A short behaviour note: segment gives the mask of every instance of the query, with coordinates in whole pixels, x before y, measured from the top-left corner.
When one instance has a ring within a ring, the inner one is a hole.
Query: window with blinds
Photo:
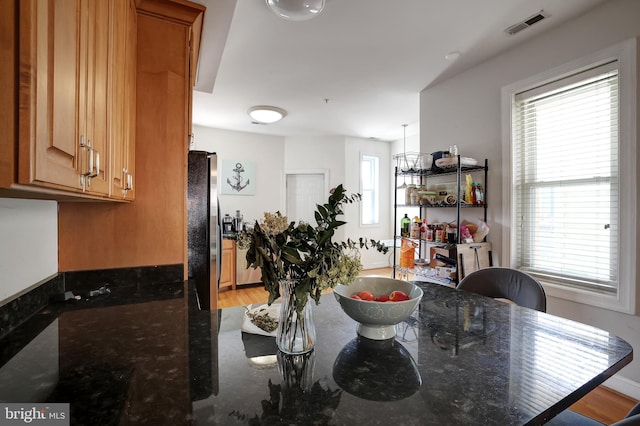
[[[515,258],[517,267],[541,278],[564,285],[614,293],[618,284],[619,199],[618,62],[614,61],[514,95],[512,114],[513,189]]]

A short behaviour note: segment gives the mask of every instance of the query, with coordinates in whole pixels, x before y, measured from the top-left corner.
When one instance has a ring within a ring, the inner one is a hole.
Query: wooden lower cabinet
[[[222,252],[221,272],[220,279],[220,289],[230,288],[235,290],[236,286],[236,280],[235,276],[236,266],[236,241],[229,239],[223,239]]]

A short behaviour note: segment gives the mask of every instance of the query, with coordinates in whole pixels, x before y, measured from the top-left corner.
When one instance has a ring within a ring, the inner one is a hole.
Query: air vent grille
[[[515,34],[548,17],[549,15],[543,11],[542,11],[529,17],[524,20],[513,25],[506,29],[505,32],[510,35]]]

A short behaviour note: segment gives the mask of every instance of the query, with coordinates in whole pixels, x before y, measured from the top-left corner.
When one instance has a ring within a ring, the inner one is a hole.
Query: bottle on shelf
[[[427,234],[429,228],[427,222],[426,217],[424,221],[422,221],[422,222],[420,230],[420,238],[424,240],[427,240],[428,237]]]
[[[437,225],[435,226],[434,235],[434,242],[439,243],[443,242],[444,238],[443,239],[444,232],[441,225]]]
[[[472,183],[471,192],[471,200],[470,204],[475,205],[477,204],[477,191],[476,193],[477,186],[476,188],[477,184],[474,182]]]
[[[427,225],[426,233],[425,237],[426,241],[431,242],[435,241],[434,240],[434,227],[431,225]]]
[[[475,201],[474,204],[481,205],[485,204],[484,203],[484,194],[483,187],[482,183],[479,182],[475,183],[475,196],[473,197]]]
[[[417,239],[421,238],[420,237],[421,223],[422,225],[420,217],[416,216],[415,216],[413,221],[411,225],[410,236],[410,238]]]
[[[407,217],[409,216],[406,212],[404,216],[401,220],[401,236],[405,237],[409,237],[410,235],[410,228],[411,220]]]

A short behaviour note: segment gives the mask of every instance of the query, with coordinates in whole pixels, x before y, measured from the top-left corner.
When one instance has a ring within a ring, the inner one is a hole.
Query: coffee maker
[[[234,220],[229,214],[225,214],[222,220],[222,225],[223,235],[232,235],[234,232]]]

